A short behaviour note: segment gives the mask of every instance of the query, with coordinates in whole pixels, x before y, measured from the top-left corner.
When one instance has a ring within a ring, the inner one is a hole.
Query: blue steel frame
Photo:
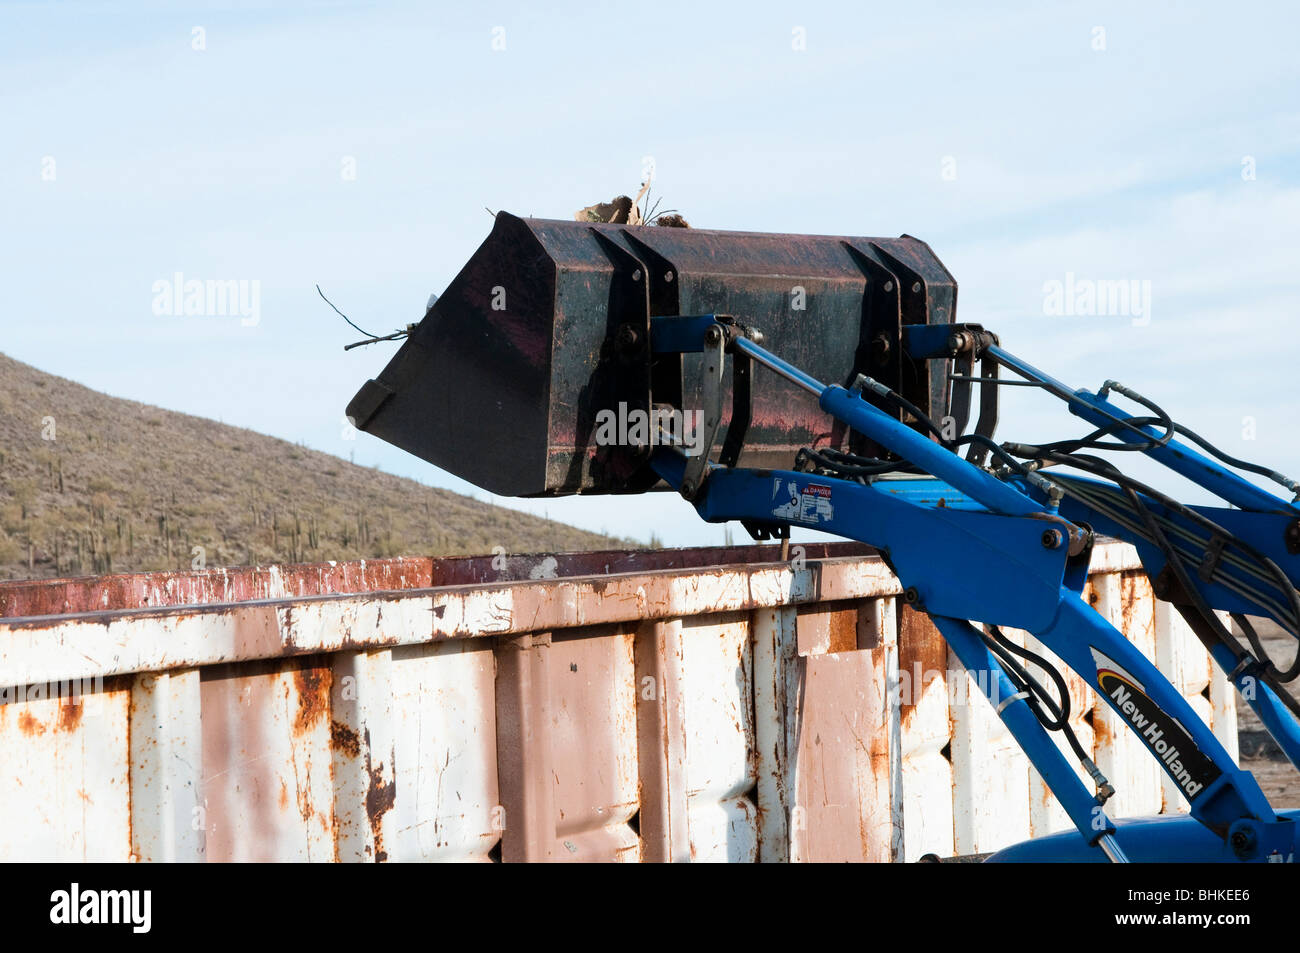
[[[1006,859],[1214,860],[1273,861],[1293,859],[1297,843],[1295,816],[1275,814],[1251,773],[1241,770],[1183,697],[1145,656],[1080,597],[1087,567],[1067,566],[1070,541],[1081,535],[1077,520],[1135,544],[1151,576],[1163,568],[1163,555],[1105,512],[1072,502],[1059,510],[1041,488],[1020,478],[1001,480],[869,404],[858,391],[820,383],[742,336],[732,336],[731,346],[812,393],[824,411],[933,476],[864,483],[787,470],[752,470],[709,465],[706,478],[691,501],[702,519],[802,526],[871,544],[887,559],[916,607],[928,613],[1084,838],[1065,848],[1059,838],[1038,839],[1004,852]],[[1191,817],[1116,826],[1011,681],[972,623],[1010,627],[1030,632],[1097,691],[1140,739],[1191,803]],[[1300,574],[1300,558],[1284,551],[1283,531],[1300,511],[1181,444],[1172,443],[1149,454],[1247,512],[1205,508],[1205,513],[1273,557],[1293,582]],[[1225,652],[1214,654],[1294,763],[1300,755],[1300,725],[1273,693]],[[1075,392],[998,348],[991,348],[998,363],[1070,401],[1072,411],[1097,424],[1132,416],[1097,394]],[[656,353],[699,352],[717,319],[707,316],[652,319],[652,347]],[[1226,585],[1207,583],[1202,592],[1213,607],[1276,616],[1276,610],[1247,601]],[[687,461],[678,450],[660,446],[651,464],[667,483],[680,491]]]

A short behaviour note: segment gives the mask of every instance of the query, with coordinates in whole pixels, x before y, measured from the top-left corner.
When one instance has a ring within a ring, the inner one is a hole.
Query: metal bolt
[[[891,292],[895,289],[892,281],[887,281],[884,285],[884,292]]]
[[[629,324],[624,324],[619,329],[616,336],[616,344],[618,348],[624,351],[630,351],[634,349],[638,346],[640,340],[640,336],[636,328]]]
[[[968,332],[962,331],[952,332],[948,339],[948,346],[951,350],[958,351],[964,351],[974,347],[974,338]]]
[[[1053,550],[1057,549],[1062,545],[1063,539],[1063,535],[1059,529],[1048,529],[1043,532],[1042,537],[1042,544],[1046,549]]]
[[[891,348],[889,338],[882,333],[875,336],[871,343],[871,349],[874,360],[877,365],[884,365],[888,363]]]
[[[915,282],[912,287],[912,291],[915,293],[919,293],[922,289],[922,284],[919,282]]]
[[[674,274],[671,270],[665,273],[664,280],[670,283],[674,280]]]
[[[918,590],[914,587],[908,587],[904,593],[905,602],[909,605],[914,605],[918,603],[920,599]]]
[[[722,338],[722,331],[720,327],[715,324],[706,331],[705,342],[710,346],[716,346]]]
[[[639,281],[641,278],[641,273],[640,269],[636,269],[632,274],[632,279],[635,281]]]

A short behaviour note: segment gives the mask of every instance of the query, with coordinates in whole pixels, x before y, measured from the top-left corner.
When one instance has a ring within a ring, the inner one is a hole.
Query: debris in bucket
[[[654,225],[664,227],[689,228],[689,224],[676,209],[658,211],[659,199],[643,214],[642,205],[649,205],[649,193],[651,181],[643,182],[635,199],[622,194],[607,202],[599,203],[582,208],[574,214],[574,221],[585,222],[634,225]]]
[[[633,221],[631,214],[635,207],[630,197],[624,195],[617,197],[606,203],[598,203],[584,208],[575,213],[575,221],[598,223],[627,224],[640,224],[640,216],[638,210]]]
[[[663,227],[690,228],[689,224],[679,213],[673,212],[660,213],[650,224]]]

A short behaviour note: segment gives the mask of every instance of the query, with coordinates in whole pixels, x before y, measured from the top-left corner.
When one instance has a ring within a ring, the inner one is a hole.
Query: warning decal
[[[795,480],[778,479],[774,480],[772,516],[780,519],[816,525],[816,524],[834,519],[833,492],[830,486],[819,484],[807,484],[801,488]]]

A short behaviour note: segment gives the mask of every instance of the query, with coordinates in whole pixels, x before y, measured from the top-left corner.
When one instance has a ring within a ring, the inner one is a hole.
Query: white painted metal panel
[[[682,626],[682,641],[686,726],[686,772],[689,801],[689,823],[692,860],[704,861],[750,862],[758,858],[757,808],[749,793],[756,783],[752,705],[752,657],[747,617],[723,616],[694,620]]]
[[[123,682],[115,680],[101,686],[63,683],[24,686],[9,692],[7,702],[0,707],[0,860],[53,862],[118,861],[126,859],[131,849],[131,796],[129,763],[130,690]]]
[[[141,674],[131,678],[130,727],[130,770],[132,859],[144,862],[192,862],[206,860],[206,814],[202,801],[202,774],[201,677],[198,669],[180,669],[170,672]]]
[[[555,768],[556,833],[558,842],[553,851],[553,859],[580,861],[601,860],[640,861],[640,841],[628,823],[639,809],[634,631],[630,628],[604,626],[595,631],[578,630],[552,639],[550,654],[552,713],[551,738]]]
[[[954,855],[954,784],[951,746],[949,651],[940,633],[925,615],[904,607],[899,628],[898,704],[901,735],[904,859],[911,862],[927,854],[946,857]]]
[[[787,862],[799,858],[793,843],[794,834],[804,819],[802,812],[794,812],[796,798],[791,751],[797,750],[798,740],[787,711],[797,710],[801,669],[798,664],[796,609],[786,607],[755,611],[752,618],[753,640],[755,738],[757,749],[757,794],[761,838],[759,860],[763,862]]]
[[[204,672],[201,687],[204,769],[202,781],[208,859],[219,861],[329,861],[335,859],[333,796],[329,707],[330,669],[322,666],[320,656],[304,660],[292,659],[283,664],[265,663],[239,670],[223,666]]]
[[[973,677],[962,669],[958,660],[950,652],[950,709],[952,729],[951,751],[953,771],[954,846],[958,854],[986,853],[1030,837],[1030,792],[1028,760],[985,697]],[[1020,643],[1021,636],[1008,629],[1007,637]]]
[[[388,771],[394,787],[390,809],[382,812],[383,843],[390,861],[484,860],[500,838],[501,827],[509,821],[498,808],[494,698],[495,664],[491,647],[468,640],[392,650],[391,701],[392,736]],[[378,802],[369,815],[372,827],[383,804]],[[383,774],[371,784],[383,784]]]

